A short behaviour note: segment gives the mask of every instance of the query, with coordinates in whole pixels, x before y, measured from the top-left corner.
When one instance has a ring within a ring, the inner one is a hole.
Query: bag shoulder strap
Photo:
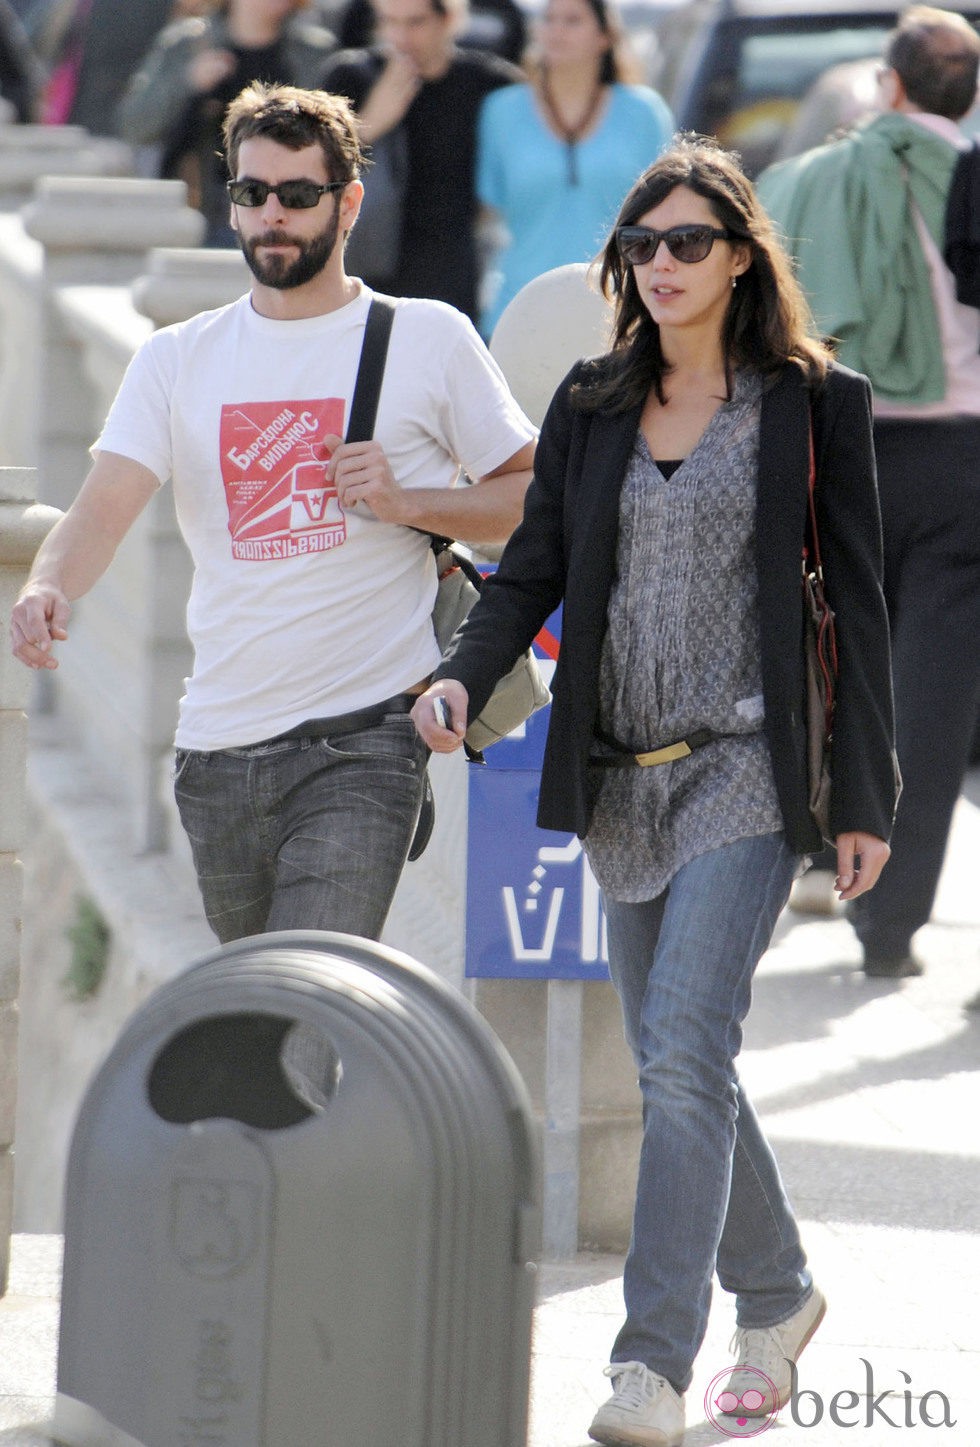
[[[366,322],[345,440],[349,442],[370,440],[373,435],[395,309],[394,303],[390,298],[376,294],[371,303]],[[431,547],[436,557],[448,551],[452,554],[451,565],[460,569],[478,591],[484,579],[469,558],[454,549],[454,540],[437,534],[429,534]]]
[[[808,422],[808,536],[812,551],[812,558],[806,540],[803,546],[803,567],[805,573],[812,570],[822,583],[823,579],[823,567],[816,511],[816,473],[813,414],[811,405]]]
[[[818,573],[822,573],[822,560],[820,550],[815,503],[816,479],[815,454],[812,419],[811,415],[808,437],[808,506],[810,533],[813,550],[813,561]]]
[[[345,441],[358,442],[370,440],[373,436],[395,307],[389,298],[375,295],[370,305],[366,322]]]

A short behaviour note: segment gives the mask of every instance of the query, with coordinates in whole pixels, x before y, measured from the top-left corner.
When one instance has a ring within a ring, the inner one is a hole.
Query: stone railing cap
[[[148,254],[146,271],[132,283],[132,298],[135,309],[153,321],[156,326],[165,326],[235,301],[249,290],[251,276],[242,254],[236,249],[174,248],[153,249]]]
[[[88,176],[46,176],[38,180],[33,200],[21,211],[26,232],[52,250],[148,250],[162,244],[192,246],[203,238],[205,219],[187,204],[187,190],[183,181],[122,177]]]
[[[4,470],[0,470],[0,566],[29,567],[43,541],[62,515],[59,509],[46,505],[7,497],[4,492]]]
[[[33,149],[52,150],[77,148],[90,139],[90,134],[84,127],[76,125],[65,125],[24,124],[0,127],[0,148],[7,150]]]
[[[133,149],[121,140],[112,138],[88,137],[83,131],[81,141],[71,146],[59,145],[44,147],[41,140],[29,146],[19,147],[0,144],[0,190],[33,190],[40,177],[84,177],[89,176],[132,177],[135,163]],[[41,128],[56,132],[54,127]]]

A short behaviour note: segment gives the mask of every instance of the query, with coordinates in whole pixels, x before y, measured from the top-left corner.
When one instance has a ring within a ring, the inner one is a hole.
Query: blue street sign
[[[608,979],[605,921],[598,888],[578,838],[538,828],[535,823],[539,777],[537,771],[470,767],[466,922],[466,975],[473,977]],[[489,752],[495,753],[507,746],[502,741]]]

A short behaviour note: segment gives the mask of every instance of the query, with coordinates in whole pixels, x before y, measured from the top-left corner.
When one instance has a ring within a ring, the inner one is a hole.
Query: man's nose
[[[275,192],[270,190],[264,203],[260,210],[263,221],[282,220],[286,214],[286,209]]]

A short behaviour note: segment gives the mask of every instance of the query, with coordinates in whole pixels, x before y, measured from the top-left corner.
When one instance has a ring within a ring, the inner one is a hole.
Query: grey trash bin
[[[525,1447],[531,1314],[540,1225],[540,1176],[535,1134],[522,1082],[496,1038],[466,1001],[412,959],[377,944],[340,934],[288,932],[251,938],[217,950],[155,993],[135,1014],[88,1091],[76,1124],[68,1168],[58,1387],[52,1435],[75,1447]]]

